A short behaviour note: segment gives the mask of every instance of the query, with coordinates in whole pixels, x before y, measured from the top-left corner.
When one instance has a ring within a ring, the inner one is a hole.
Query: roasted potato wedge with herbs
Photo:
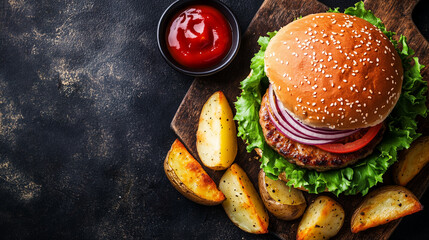
[[[355,233],[390,222],[391,221],[419,211],[423,209],[423,207],[413,193],[404,187],[400,186],[384,186],[368,194],[360,205],[355,211],[352,217],[351,224],[351,231]]]
[[[174,187],[187,198],[197,203],[205,205],[216,205],[222,203],[225,198],[224,194],[218,190],[215,183],[196,160],[192,156],[178,139],[176,139],[166,157],[164,163],[164,168],[166,175]]]
[[[198,126],[196,147],[197,147],[198,154],[203,164],[208,167],[215,170],[223,170],[229,167],[233,162],[237,153],[237,140],[236,127],[233,118],[233,114],[229,104],[223,92],[218,91],[211,96],[204,105],[201,112]]]
[[[394,165],[393,172],[394,179],[397,184],[404,186],[416,176],[420,171],[429,161],[429,136],[423,136],[418,139],[414,142],[409,149],[405,151],[398,162]]]
[[[341,205],[335,201],[331,198],[326,196],[319,196],[310,205],[305,212],[303,217],[299,225],[297,233],[297,240],[314,239],[328,239],[336,235],[339,231],[343,225],[344,221],[345,213]]]
[[[300,190],[287,186],[285,182],[280,180],[273,180],[267,177],[266,176],[263,170],[260,170],[258,178],[259,188],[260,195],[264,204],[268,211],[278,218],[284,220],[291,220],[299,218],[304,212],[307,205],[303,194]]]
[[[250,233],[262,234],[268,232],[269,217],[259,196],[251,181],[241,167],[234,163],[224,174],[221,179],[219,185],[219,189],[224,193],[226,198],[222,205],[225,211],[232,222],[241,229]]]

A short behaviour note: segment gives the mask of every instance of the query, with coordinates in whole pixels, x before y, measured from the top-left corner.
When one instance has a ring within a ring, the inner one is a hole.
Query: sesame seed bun
[[[320,13],[307,16],[291,23],[281,29],[270,41],[265,52],[265,70],[277,96],[291,115],[306,124],[315,127],[324,127],[341,130],[363,128],[373,126],[385,120],[398,101],[401,91],[403,75],[401,60],[393,45],[379,29],[368,22],[357,17],[339,13]]]

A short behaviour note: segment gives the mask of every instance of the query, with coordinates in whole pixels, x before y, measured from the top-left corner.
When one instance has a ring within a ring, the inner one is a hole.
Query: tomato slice
[[[337,153],[348,153],[356,151],[362,148],[372,141],[377,134],[381,128],[383,123],[382,123],[370,128],[361,138],[354,141],[343,144],[344,143],[334,143],[319,145],[314,145],[317,147],[328,152]]]

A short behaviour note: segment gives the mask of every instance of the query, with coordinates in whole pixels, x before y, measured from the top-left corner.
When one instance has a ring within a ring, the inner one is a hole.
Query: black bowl
[[[221,2],[212,0],[178,0],[170,5],[164,12],[161,17],[158,24],[157,33],[158,48],[166,61],[169,65],[178,71],[191,76],[207,76],[215,73],[223,69],[229,65],[237,54],[240,44],[241,37],[238,23],[236,18],[229,8]],[[212,6],[221,12],[229,23],[232,31],[232,42],[230,50],[222,60],[217,64],[211,67],[202,69],[194,69],[185,67],[176,62],[170,54],[167,47],[165,34],[166,34],[168,25],[172,17],[179,11],[193,4],[199,4]]]

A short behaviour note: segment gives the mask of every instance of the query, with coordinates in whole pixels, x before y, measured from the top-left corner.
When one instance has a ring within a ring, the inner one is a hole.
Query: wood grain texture
[[[198,159],[198,156],[195,145],[197,125],[200,112],[204,103],[212,93],[222,89],[232,106],[240,92],[238,83],[249,74],[250,59],[258,51],[257,38],[267,32],[276,30],[290,22],[297,17],[319,12],[325,12],[328,8],[315,0],[290,0],[286,1],[266,0],[257,13],[248,28],[243,37],[241,48],[237,57],[229,67],[216,75],[204,78],[196,78],[182,102],[171,124],[172,128],[194,156]],[[367,0],[365,4],[366,8],[372,10],[385,24],[388,30],[407,36],[411,47],[416,51],[416,55],[423,64],[429,65],[429,44],[420,33],[412,21],[411,14],[418,0],[395,1]],[[346,213],[345,224],[335,239],[388,239],[401,220],[399,220],[356,234],[350,233],[350,220],[354,210],[362,200],[361,195],[355,196],[341,196],[337,199],[344,207]],[[256,153],[247,153],[243,141],[239,138],[239,146],[236,161],[248,174],[256,187],[259,168]],[[270,215],[270,231],[282,239],[295,239],[297,229],[300,219],[293,221],[281,221]],[[406,186],[420,198],[429,184],[429,167],[425,167],[418,176]],[[429,135],[429,123],[426,118],[420,120],[420,132]],[[217,183],[224,171],[215,171],[205,168]],[[391,174],[389,170],[385,175],[384,184],[392,184]],[[309,204],[317,195],[305,193]],[[423,71],[424,79],[428,79],[429,71],[427,67]],[[330,192],[325,194],[334,197]]]

